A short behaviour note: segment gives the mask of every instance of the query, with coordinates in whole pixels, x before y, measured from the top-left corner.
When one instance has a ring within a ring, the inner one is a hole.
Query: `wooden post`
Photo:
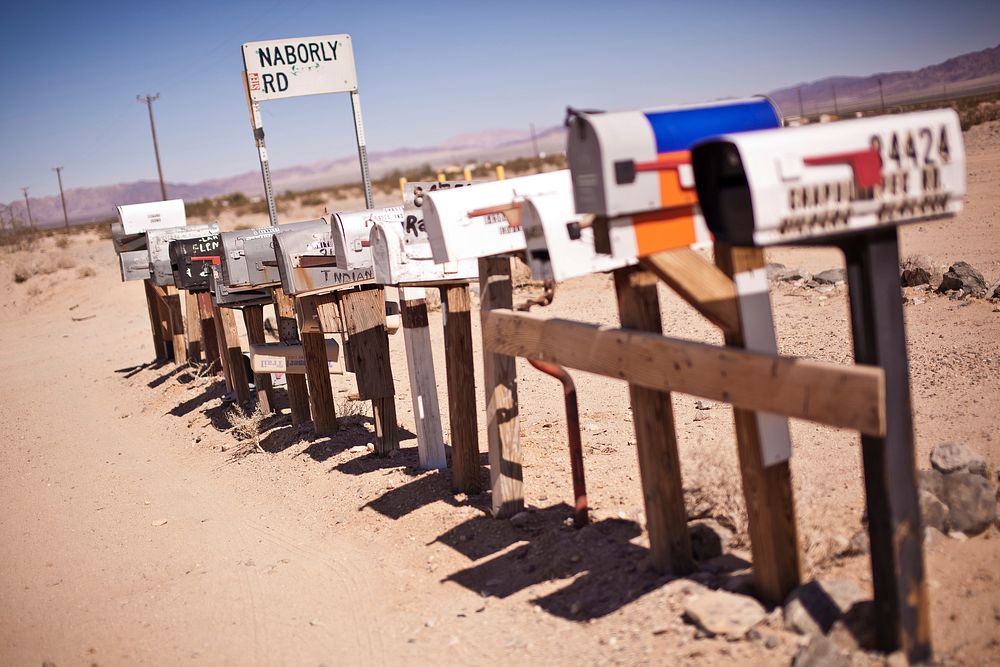
[[[350,368],[354,371],[360,399],[372,401],[376,433],[375,454],[388,455],[399,448],[398,431],[394,400],[394,385],[391,369],[385,311],[384,290],[379,287],[338,293],[337,297],[347,338],[345,354],[350,360]],[[319,305],[321,322],[325,316],[322,311],[328,311],[331,304]]]
[[[400,311],[410,384],[412,406],[418,443],[418,455],[421,469],[442,469],[447,467],[447,458],[444,446],[437,389],[424,288],[399,287]]]
[[[263,305],[247,305],[242,308],[244,322],[246,329],[249,344],[265,344],[265,337],[263,311]],[[273,391],[272,377],[270,373],[254,373],[254,384],[258,404],[264,412],[269,414],[274,412],[275,406]]]
[[[845,245],[855,357],[857,363],[879,364],[885,371],[886,437],[861,436],[871,553],[878,647],[888,653],[902,648],[911,664],[928,660],[931,656],[928,600],[922,548],[923,536],[920,515],[904,322],[898,278],[898,244],[896,227],[891,227],[851,241]]]
[[[174,353],[174,363],[183,364],[187,363],[187,348],[184,329],[184,323],[180,295],[176,287],[167,285],[164,289],[164,300],[167,310],[169,327]]]
[[[175,359],[169,309],[166,302],[164,288],[160,286],[150,283],[156,306],[158,326],[160,330],[162,339],[164,342],[165,358],[171,360]]]
[[[694,566],[685,508],[678,448],[670,393],[657,391],[630,384],[629,390],[652,561],[658,571],[679,575],[692,571]],[[617,270],[614,275],[620,321],[623,328],[662,333],[656,275],[642,269],[631,267]]]
[[[306,377],[308,381],[308,391],[313,421],[314,431],[319,434],[331,435],[337,432],[338,424],[330,377],[325,339],[323,333],[302,333],[301,337],[306,365]]]
[[[756,412],[733,408],[743,488],[748,516],[748,529],[751,541],[754,581],[759,596],[768,604],[781,604],[792,590],[800,584],[801,569],[790,468],[787,460],[765,467],[761,450],[762,441]],[[739,248],[717,243],[715,249],[715,261],[719,268],[731,278],[740,273],[765,267],[763,251],[757,248]],[[725,344],[734,347],[744,347],[744,335],[741,329],[724,330]]]
[[[196,294],[185,290],[184,295],[184,324],[187,341],[187,353],[189,361],[197,362],[201,360],[202,352],[202,342],[198,303]]]
[[[159,312],[158,300],[152,284],[149,279],[143,280],[144,290],[150,322],[155,357],[156,361],[165,361],[168,357],[165,339],[164,339]]]
[[[211,294],[207,291],[197,294],[197,302],[204,353],[204,359],[206,363],[214,366],[216,375],[223,373],[223,371],[215,325]]]
[[[481,493],[482,489],[479,457],[477,411],[475,395],[475,381],[472,340],[471,299],[468,285],[463,284],[441,288],[448,398],[452,455],[452,485],[455,490],[469,494]]]
[[[220,360],[225,383],[228,393],[234,393],[235,387],[231,371],[231,363],[226,340],[226,334],[223,327],[220,307],[213,302],[212,307],[212,321],[220,353]]]
[[[273,293],[273,298],[279,333],[282,342],[290,344],[298,343],[299,339],[294,307],[292,300],[280,287],[275,287]],[[307,385],[305,376],[296,374],[286,374],[286,385],[292,419],[292,423],[297,426],[308,421],[310,417],[310,405]]]
[[[215,313],[219,320],[222,333],[222,346],[225,352],[225,357],[228,362],[230,379],[234,395],[238,404],[245,405],[250,401],[249,385],[233,309],[224,307],[217,307]]]
[[[519,437],[519,421],[515,358],[489,352],[484,347],[484,384],[488,423],[487,427],[493,514],[495,518],[508,518],[524,510],[522,464]],[[506,256],[479,258],[480,312],[485,313],[495,309],[511,309],[513,305],[513,293],[510,258]]]

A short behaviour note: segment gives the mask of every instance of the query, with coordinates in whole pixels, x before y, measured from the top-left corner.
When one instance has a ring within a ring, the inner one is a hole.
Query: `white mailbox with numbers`
[[[404,216],[402,205],[384,208],[345,212],[334,214],[331,225],[331,234],[335,250],[337,268],[345,271],[360,270],[367,273],[367,278],[358,282],[374,282],[374,273],[370,239],[372,229],[378,224],[403,228]]]
[[[813,239],[845,236],[876,228],[955,215],[961,208],[966,188],[965,155],[959,116],[950,109],[883,116],[791,128],[721,136],[696,145],[691,154],[699,195],[707,222],[717,238],[736,245],[759,245],[810,243]]]
[[[522,229],[525,235],[527,262],[535,279],[559,282],[588,274],[611,271],[634,263],[635,259],[614,257],[597,253],[594,246],[594,232],[587,223],[588,216],[575,214],[572,192],[555,193],[526,197],[520,211]],[[580,228],[578,238],[572,238],[569,231],[570,224]]]
[[[338,266],[334,244],[331,237],[331,226],[324,224],[323,226],[296,230],[281,231],[274,235],[275,252],[281,277],[282,288],[290,295],[302,295],[312,292],[329,290],[346,284],[356,284],[373,280],[373,274],[371,266],[364,268],[343,269]]]
[[[424,223],[423,204],[426,193],[447,189],[466,187],[471,184],[466,182],[440,182],[414,183],[405,184],[403,199],[404,221],[402,225],[377,223],[371,230],[370,243],[376,282],[385,285],[413,286],[426,285],[440,285],[452,282],[469,282],[478,279],[478,266],[476,260],[472,259],[443,263],[435,262]]]
[[[148,254],[151,277],[154,283],[161,286],[175,285],[169,253],[169,243],[175,240],[197,238],[215,235],[219,233],[218,223],[210,224],[179,227],[164,229],[154,229],[146,231],[148,250]]]
[[[525,242],[517,212],[524,198],[534,195],[570,191],[571,183],[568,169],[427,193],[424,199],[424,222],[429,237],[434,261],[441,263],[508,253],[524,250]]]
[[[170,200],[117,206],[116,210],[124,233],[128,235],[139,234],[156,229],[165,229],[186,226],[186,217],[184,203],[181,199]]]

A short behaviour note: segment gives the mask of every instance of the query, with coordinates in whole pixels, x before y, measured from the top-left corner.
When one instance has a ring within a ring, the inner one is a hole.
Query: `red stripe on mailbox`
[[[854,174],[855,185],[859,188],[873,188],[881,183],[882,162],[880,153],[875,147],[860,151],[848,152],[808,158],[803,159],[804,164],[810,166],[822,166],[840,164],[847,164],[851,167]]]

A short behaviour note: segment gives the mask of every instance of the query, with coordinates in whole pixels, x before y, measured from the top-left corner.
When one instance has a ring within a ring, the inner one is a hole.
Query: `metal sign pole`
[[[363,127],[359,93],[356,89],[350,92],[357,141],[359,158],[361,169],[366,208],[370,209],[374,208],[371,178],[369,168],[367,151]]]
[[[251,101],[251,114],[254,136],[258,152],[265,189],[265,194],[271,226],[278,226],[276,205],[270,171],[269,162],[266,149],[259,102]]]

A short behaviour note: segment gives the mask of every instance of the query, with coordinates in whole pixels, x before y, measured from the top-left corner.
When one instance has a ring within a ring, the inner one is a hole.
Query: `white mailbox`
[[[572,193],[568,191],[527,197],[521,209],[521,224],[525,236],[527,261],[533,275],[537,280],[550,280],[558,282],[593,273],[611,271],[635,263],[633,258],[618,258],[596,252],[594,245],[594,232],[585,219],[591,217],[575,214]],[[583,224],[578,237],[572,238],[568,228],[572,223],[579,227]]]
[[[467,187],[429,192],[424,197],[424,222],[429,237],[434,261],[442,263],[520,251],[525,248],[525,240],[516,211],[527,196],[571,190],[569,171],[557,171],[473,185]]]
[[[469,282],[478,278],[478,263],[473,259],[442,263],[434,262],[429,238],[425,230],[423,204],[426,193],[447,189],[465,187],[471,184],[464,182],[438,182],[416,183],[406,183],[403,199],[404,221],[402,225],[377,223],[372,227],[369,238],[376,282],[385,285],[415,286],[424,285],[439,285],[451,282]]]
[[[165,229],[186,226],[186,217],[183,199],[172,200],[117,206],[116,208],[123,231],[126,235],[138,234],[157,229]]]
[[[274,237],[275,250],[283,289],[290,295],[303,295],[311,292],[324,291],[346,284],[356,284],[373,280],[372,267],[343,269],[338,266],[335,248],[331,236],[331,227],[325,224],[321,227],[284,231],[279,231]]]
[[[951,109],[901,114],[718,137],[699,144],[691,153],[699,192],[708,223],[716,237],[736,245],[768,245],[799,242],[808,243],[813,239],[849,235],[874,228],[950,216],[961,210],[966,187],[965,156],[959,117]]]
[[[370,240],[371,230],[378,224],[402,228],[404,221],[403,207],[398,206],[338,213],[333,216],[331,227],[331,235],[335,251],[337,268],[345,273],[356,272],[358,278],[354,281],[346,280],[341,284],[345,287],[355,284],[373,283],[375,279]]]
[[[610,113],[572,113],[567,138],[567,156],[572,177],[577,212],[596,215],[598,249],[618,257],[643,257],[661,251],[707,243],[711,240],[699,210],[689,150],[699,140],[722,134],[781,127],[781,116],[769,99],[760,97],[706,104]]]
[[[156,284],[162,286],[174,285],[174,278],[169,253],[169,243],[175,240],[197,238],[215,235],[219,234],[218,223],[210,224],[179,227],[164,229],[154,229],[146,231],[150,270],[152,281]]]

